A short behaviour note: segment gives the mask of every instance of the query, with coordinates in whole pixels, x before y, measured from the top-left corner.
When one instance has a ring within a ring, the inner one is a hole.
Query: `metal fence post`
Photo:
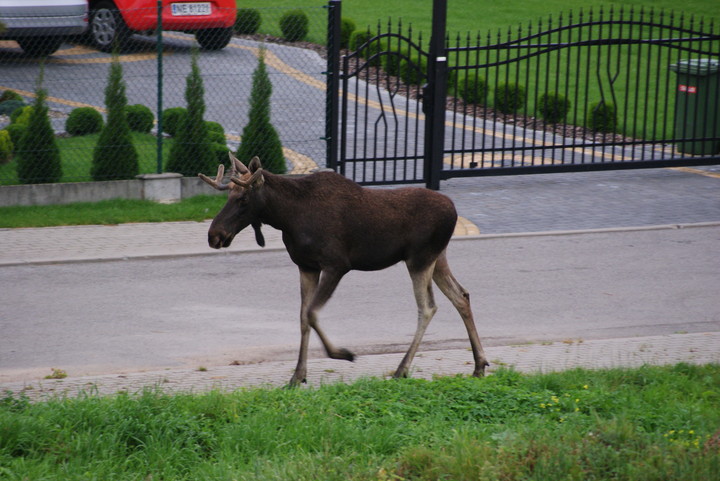
[[[157,159],[156,160],[157,166],[156,170],[158,174],[163,173],[163,129],[162,120],[163,98],[163,59],[162,26],[162,0],[158,0],[157,3],[157,88],[157,139],[156,143],[157,153]]]
[[[433,0],[433,8],[432,31],[428,56],[428,81],[423,93],[423,110],[425,114],[424,145],[424,172],[426,187],[435,190],[440,190],[440,179],[439,175],[442,167],[442,158],[443,154],[447,63],[445,52],[447,0]]]
[[[326,105],[325,126],[326,156],[326,167],[337,171],[338,145],[339,99],[339,64],[341,21],[341,0],[330,0],[327,6],[328,12],[327,57],[326,86]]]

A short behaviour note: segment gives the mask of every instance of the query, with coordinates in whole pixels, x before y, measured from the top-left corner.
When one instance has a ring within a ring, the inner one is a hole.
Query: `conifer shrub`
[[[166,171],[179,173],[185,176],[195,176],[199,173],[211,174],[216,168],[215,158],[208,137],[207,125],[203,118],[205,110],[203,81],[198,64],[198,51],[194,48],[191,59],[191,71],[186,78],[185,98],[187,106],[187,113],[182,118],[173,144],[170,150]]]
[[[488,87],[487,81],[480,75],[476,72],[471,72],[459,79],[457,88],[459,96],[467,103],[470,104],[484,105],[487,103]]]
[[[260,10],[253,8],[238,8],[236,20],[234,27],[235,32],[239,34],[256,34],[260,27],[262,22]]]
[[[556,92],[547,92],[542,94],[538,101],[538,110],[543,119],[550,123],[558,123],[564,120],[570,109],[570,101],[564,96]]]
[[[107,113],[107,120],[101,132],[96,146],[93,152],[91,171],[92,178],[97,181],[107,180],[133,179],[139,172],[138,154],[132,142],[131,132],[127,121],[125,109],[127,105],[126,86],[123,77],[122,65],[115,55],[109,70],[108,83],[105,90],[105,102]]]
[[[62,169],[60,152],[56,142],[55,135],[48,116],[48,108],[46,103],[47,93],[44,89],[38,89],[36,98],[29,115],[25,133],[21,136],[16,150],[17,160],[17,175],[21,183],[49,183],[58,182],[62,176]]]
[[[176,136],[180,126],[187,115],[187,109],[183,107],[172,107],[164,110],[162,114],[163,131],[172,137]]]
[[[80,136],[100,132],[102,129],[104,122],[102,114],[95,109],[90,107],[78,107],[71,111],[65,123],[65,129],[67,133],[73,136]]]
[[[614,104],[601,101],[591,106],[587,121],[590,129],[599,132],[611,133],[617,131],[617,112]]]
[[[25,107],[27,105],[21,100],[16,100],[10,99],[12,100],[7,100],[0,103],[0,115],[10,115],[17,109]]]
[[[350,44],[350,40],[351,36],[356,29],[356,23],[352,19],[348,18],[341,18],[340,48],[348,48]]]
[[[125,107],[126,116],[129,128],[133,131],[143,133],[149,133],[154,125],[154,115],[149,107],[141,104],[134,104]]]
[[[309,31],[309,20],[307,14],[303,11],[299,9],[295,9],[284,13],[279,20],[279,26],[284,39],[291,42],[300,41],[306,38]]]
[[[510,82],[508,83],[502,83],[497,86],[495,90],[495,107],[500,111],[507,114],[514,113],[524,105],[526,100],[526,89],[520,84]]]
[[[239,160],[247,164],[255,156],[259,157],[264,168],[276,174],[286,173],[287,169],[282,149],[282,145],[278,133],[272,125],[270,118],[270,100],[272,92],[272,85],[268,76],[264,60],[264,50],[261,50],[257,66],[253,74],[253,81],[250,99],[249,123],[243,128],[241,142],[236,155]]]
[[[14,148],[11,138],[10,133],[6,130],[0,130],[0,164],[4,164],[8,162],[12,159]]]

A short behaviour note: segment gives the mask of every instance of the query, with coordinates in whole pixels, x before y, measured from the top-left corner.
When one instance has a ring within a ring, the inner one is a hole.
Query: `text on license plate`
[[[211,15],[211,4],[208,2],[204,2],[202,3],[175,3],[171,4],[171,10],[173,16],[189,15]]]

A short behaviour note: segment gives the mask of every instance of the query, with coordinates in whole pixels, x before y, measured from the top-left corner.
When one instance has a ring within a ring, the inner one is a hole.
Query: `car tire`
[[[91,43],[100,50],[106,52],[111,52],[116,48],[121,51],[132,34],[125,23],[119,11],[112,1],[104,1],[97,4],[90,12],[88,34]]]
[[[228,28],[216,28],[212,29],[198,30],[195,35],[197,41],[202,48],[206,50],[220,50],[227,46],[232,38],[234,32],[232,27]]]
[[[63,43],[64,39],[63,37],[55,37],[52,36],[48,37],[30,37],[17,39],[17,42],[25,53],[30,56],[37,57],[43,57],[51,55],[57,51]]]

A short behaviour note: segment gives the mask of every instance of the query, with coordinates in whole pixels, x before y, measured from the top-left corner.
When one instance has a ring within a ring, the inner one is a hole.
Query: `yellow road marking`
[[[688,173],[705,176],[707,177],[716,178],[720,179],[720,173],[710,172],[699,169],[696,169],[688,167],[672,167],[668,170],[672,170]]]

